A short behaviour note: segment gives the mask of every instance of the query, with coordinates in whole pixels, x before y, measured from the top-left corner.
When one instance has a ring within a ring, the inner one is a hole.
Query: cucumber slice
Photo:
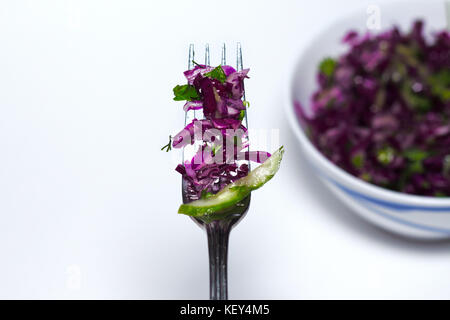
[[[210,215],[216,212],[225,210],[231,207],[249,195],[251,191],[258,189],[271,179],[275,175],[279,168],[283,156],[284,150],[281,146],[274,154],[262,164],[246,176],[228,185],[216,194],[204,199],[200,199],[186,204],[182,204],[179,208],[178,213],[196,217]]]

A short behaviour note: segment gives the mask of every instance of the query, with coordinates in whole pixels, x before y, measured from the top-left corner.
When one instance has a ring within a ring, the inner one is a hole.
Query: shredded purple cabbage
[[[198,150],[194,157],[183,164],[179,164],[176,169],[183,177],[186,183],[186,189],[189,200],[196,200],[206,195],[216,193],[229,184],[247,175],[249,171],[248,164],[244,163],[238,164],[240,160],[250,160],[260,163],[270,157],[270,153],[257,151],[246,151],[249,145],[248,140],[247,128],[242,124],[246,108],[242,99],[244,91],[243,81],[247,76],[249,69],[237,71],[232,66],[220,66],[216,68],[210,66],[197,64],[195,68],[184,72],[188,85],[174,87],[175,100],[187,100],[184,106],[184,111],[197,110],[203,109],[203,119],[195,119],[173,137],[172,147],[181,148],[187,145],[200,142]],[[223,162],[212,161],[219,151],[223,156]],[[209,141],[203,140],[209,131],[213,136]],[[232,141],[231,148],[225,148],[225,141]]]
[[[393,190],[416,195],[446,197],[450,196],[450,34],[445,31],[433,34],[431,41],[426,40],[423,33],[423,22],[419,20],[414,23],[409,33],[402,33],[395,27],[388,31],[377,35],[366,34],[362,36],[351,30],[342,40],[351,48],[336,60],[328,58],[321,63],[317,77],[319,88],[312,96],[312,116],[305,114],[300,104],[296,102],[296,110],[301,122],[305,124],[309,137],[316,147],[331,161],[353,175],[376,185]]]

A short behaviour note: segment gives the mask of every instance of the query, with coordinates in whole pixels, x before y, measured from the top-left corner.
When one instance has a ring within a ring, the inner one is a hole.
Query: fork
[[[195,223],[206,231],[208,241],[209,261],[210,285],[210,300],[228,300],[228,294],[227,269],[228,245],[230,232],[242,219],[246,214],[249,208],[250,202],[250,194],[230,210],[224,219],[220,220],[215,220],[207,223],[197,218],[192,217]],[[242,52],[241,44],[238,43],[236,49],[236,70],[239,71],[243,69]],[[189,56],[188,69],[192,69],[195,55],[194,46],[192,43],[189,47]],[[182,183],[182,190],[183,204],[190,201],[186,192],[185,181],[183,178]],[[205,45],[205,64],[210,66],[210,55],[209,44]],[[221,49],[221,65],[226,65],[226,47],[224,43]],[[189,112],[193,113],[193,117],[195,117],[195,110],[186,112],[185,119],[185,126],[190,120]],[[247,111],[246,109],[244,120],[248,129]],[[185,159],[186,148],[183,151],[183,164]],[[250,162],[247,163],[250,171]],[[245,89],[243,99],[245,100]]]

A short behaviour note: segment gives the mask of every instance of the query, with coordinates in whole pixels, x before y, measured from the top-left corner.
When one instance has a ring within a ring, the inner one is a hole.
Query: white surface
[[[181,104],[171,101],[171,87],[181,82],[189,41],[208,42],[217,47],[224,40],[231,44],[238,40],[244,45],[244,64],[251,67],[251,77],[246,86],[251,106],[249,113],[251,128],[280,128],[286,155],[278,176],[253,196],[250,213],[231,235],[229,265],[230,297],[235,299],[372,298],[450,298],[449,242],[429,243],[407,241],[378,230],[350,214],[321,184],[306,165],[282,112],[281,101],[288,61],[325,25],[357,5],[368,5],[369,1],[226,1],[227,11],[223,2],[199,1],[156,2],[144,1],[4,1],[0,3],[0,169],[0,298],[102,298],[205,299],[209,296],[206,236],[186,217],[176,215],[180,197],[180,178],[170,155],[159,151],[168,136],[183,124]]]

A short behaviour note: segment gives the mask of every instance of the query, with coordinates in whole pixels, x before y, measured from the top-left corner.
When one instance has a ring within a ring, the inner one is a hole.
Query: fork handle
[[[227,264],[228,242],[231,229],[231,224],[226,221],[217,220],[209,223],[205,225],[208,240],[210,279],[210,300],[228,300],[227,277]]]

